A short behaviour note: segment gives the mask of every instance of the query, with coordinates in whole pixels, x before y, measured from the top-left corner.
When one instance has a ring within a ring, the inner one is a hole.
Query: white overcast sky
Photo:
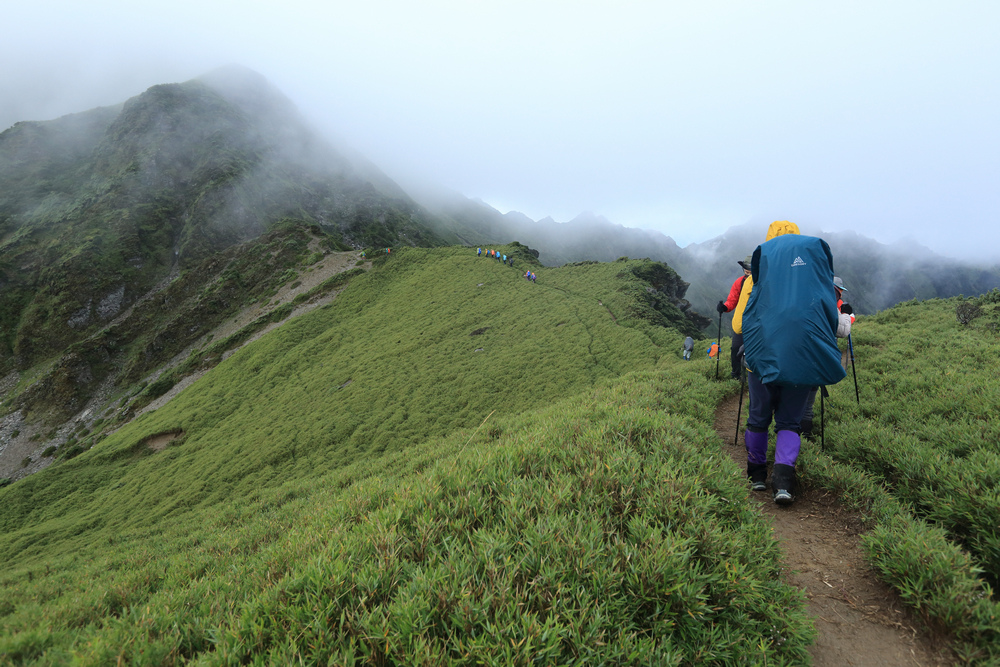
[[[707,240],[736,224],[786,219],[830,230],[853,230],[886,243],[911,238],[947,256],[1000,259],[1000,1],[718,1],[362,0],[324,2],[235,0],[34,0],[4,4],[0,57],[0,131],[20,120],[42,120],[122,101],[158,83],[184,81],[231,62],[251,67],[286,93],[315,124],[348,143],[405,184],[419,178],[484,200],[499,209],[566,221],[587,210],[626,226],[659,229],[682,244]]]

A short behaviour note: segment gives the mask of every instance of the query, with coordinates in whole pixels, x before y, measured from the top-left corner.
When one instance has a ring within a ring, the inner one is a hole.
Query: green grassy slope
[[[633,261],[538,270],[538,282],[467,249],[401,250],[352,282],[334,303],[291,322],[232,356],[164,407],[131,423],[84,454],[0,490],[1,655],[15,662],[106,664],[119,658],[142,664],[269,662],[362,660],[375,663],[522,661],[653,663],[801,661],[809,634],[798,594],[778,582],[775,544],[762,540],[762,520],[747,509],[745,485],[726,457],[720,455],[710,425],[713,407],[730,385],[709,382],[710,362],[680,362],[681,333],[658,327]],[[180,429],[184,436],[159,453],[144,446],[147,436]]]
[[[861,403],[856,419],[840,413],[835,422],[845,428],[833,456],[879,476],[893,491],[894,495],[912,505],[918,514],[947,529],[957,541],[979,559],[994,587],[1000,580],[1000,450],[1000,384],[995,380],[1000,346],[995,331],[959,324],[956,314],[957,299],[904,303],[867,321],[854,340],[856,355],[864,360]]]
[[[679,360],[681,333],[650,324],[662,316],[647,300],[641,261],[538,269],[538,284],[466,248],[396,251],[352,282],[333,304],[290,322],[229,358],[163,408],[124,427],[88,452],[0,490],[0,657],[16,664],[154,664],[423,663],[804,664],[812,631],[802,612],[802,596],[780,582],[777,552],[759,516],[748,510],[746,485],[710,430],[715,406],[736,384],[713,381],[714,362]],[[856,405],[851,378],[834,387],[826,407],[826,452],[807,444],[799,461],[803,484],[833,490],[863,514],[867,555],[878,572],[933,626],[953,634],[958,655],[971,665],[1000,660],[1000,608],[989,585],[997,576],[996,415],[997,295],[988,295],[971,304],[958,299],[904,304],[855,325],[861,405]],[[185,434],[160,453],[148,450],[147,437],[177,430]],[[955,310],[980,317],[961,325]]]
[[[873,316],[859,319],[852,333],[860,398],[857,402],[852,374],[832,390],[827,409],[826,453],[804,448],[803,464],[810,482],[830,489],[864,512],[869,530],[864,539],[871,562],[890,585],[934,626],[956,634],[958,654],[973,664],[996,664],[1000,659],[1000,606],[994,592],[1000,577],[1000,421],[1000,386],[996,380],[999,354],[1000,293],[995,290],[980,297],[907,302]],[[959,313],[975,315],[969,324],[960,323]]]
[[[576,393],[599,380],[650,367],[680,347],[679,333],[649,326],[627,327],[615,322],[614,310],[633,323],[641,305],[620,289],[643,290],[635,277],[615,278],[628,264],[620,263],[547,270],[538,284],[523,279],[519,270],[476,257],[470,249],[452,248],[440,250],[400,250],[369,275],[361,276],[331,307],[292,322],[264,342],[241,352],[163,409],[146,416],[94,449],[90,456],[51,472],[54,478],[95,475],[103,495],[110,479],[124,475],[144,483],[100,497],[102,519],[116,530],[152,521],[128,511],[138,494],[150,499],[147,508],[156,520],[178,508],[215,504],[232,496],[288,479],[338,468],[360,456],[400,449],[475,423],[494,410],[511,414]],[[58,525],[68,524],[67,513],[96,501],[88,485],[37,478],[24,481],[24,512],[4,512],[0,525],[6,532],[53,518]],[[186,432],[185,446],[156,457],[135,457],[147,435],[177,430]]]

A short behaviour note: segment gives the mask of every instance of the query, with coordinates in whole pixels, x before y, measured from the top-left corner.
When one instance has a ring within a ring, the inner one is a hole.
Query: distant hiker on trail
[[[694,345],[694,341],[692,337],[689,336],[685,338],[683,348],[683,358],[686,360],[690,360]]]
[[[480,246],[478,249],[477,247],[477,257],[481,257],[482,253],[482,250]]]
[[[514,259],[512,256],[509,260],[509,265],[512,269],[513,267]]]
[[[732,311],[737,307],[744,284],[751,273],[750,269],[752,256],[748,254],[745,259],[737,262],[743,270],[743,274],[736,279],[732,285],[728,297],[725,302],[719,301],[716,308],[719,314]],[[734,325],[734,332],[731,347],[731,378],[736,379],[741,378],[742,366],[742,356],[743,340],[742,333],[736,331]]]
[[[507,261],[507,257],[505,253],[503,256],[503,260],[502,260],[505,265]]]
[[[534,284],[536,281],[536,273],[535,275],[532,271],[530,275],[530,279]]]
[[[706,351],[706,352],[710,358],[714,358],[718,355],[719,349],[719,345],[717,342],[713,342],[710,347]]]
[[[812,387],[834,384],[846,376],[840,364],[836,337],[849,335],[850,317],[838,312],[834,290],[829,289],[833,279],[833,260],[828,244],[820,238],[800,236],[798,226],[788,221],[776,221],[770,225],[765,241],[752,255],[751,273],[742,290],[748,294],[744,311],[740,312],[750,395],[749,410],[744,436],[747,453],[747,474],[754,492],[766,490],[768,433],[772,420],[777,434],[771,483],[774,501],[781,506],[793,503],[796,482],[795,467],[801,446],[800,425]]]

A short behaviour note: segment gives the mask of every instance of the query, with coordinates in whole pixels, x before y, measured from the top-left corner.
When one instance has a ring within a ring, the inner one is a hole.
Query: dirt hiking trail
[[[767,491],[753,493],[753,500],[770,523],[783,553],[784,580],[804,592],[807,598],[807,611],[816,624],[817,638],[810,651],[815,666],[940,666],[957,664],[946,645],[947,639],[930,636],[890,587],[879,580],[864,559],[860,543],[862,528],[857,515],[844,508],[829,491],[800,487],[793,505],[779,508],[773,501],[769,484]],[[722,441],[724,449],[744,471],[747,463],[743,441],[746,413],[746,398],[743,405],[739,436],[735,445],[739,396],[735,395],[718,406],[714,426]],[[804,440],[803,447],[820,446]]]

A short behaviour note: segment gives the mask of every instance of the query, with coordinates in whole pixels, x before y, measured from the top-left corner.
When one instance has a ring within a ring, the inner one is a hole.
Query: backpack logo
[[[799,256],[797,256],[791,265],[792,267],[801,266],[805,266],[806,264],[803,259]]]

